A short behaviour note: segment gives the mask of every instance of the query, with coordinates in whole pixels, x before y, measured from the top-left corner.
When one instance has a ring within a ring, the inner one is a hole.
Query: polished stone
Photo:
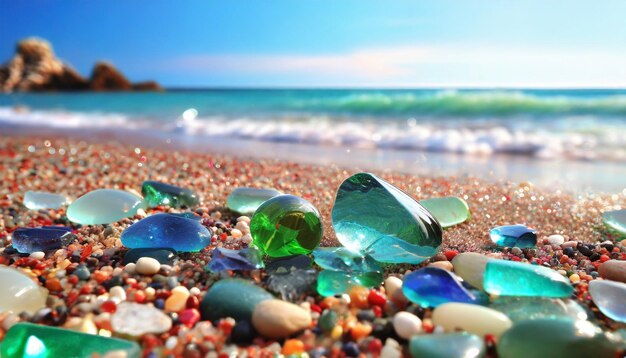
[[[174,208],[185,207],[192,207],[199,204],[199,200],[197,195],[192,190],[171,185],[156,181],[145,181],[142,185],[142,194],[146,203],[149,207],[164,206],[169,206]]]
[[[109,224],[127,218],[135,216],[139,209],[145,209],[146,205],[141,198],[129,192],[112,189],[98,189],[87,193],[79,198],[70,205],[67,210],[67,218],[72,222],[84,225]]]
[[[175,250],[168,248],[138,248],[127,251],[123,258],[124,264],[132,263],[136,263],[141,257],[148,257],[152,258],[156,260],[161,264],[172,265],[177,257],[177,253]]]
[[[332,222],[338,239],[344,246],[353,251],[371,255],[376,261],[388,263],[406,263],[417,264],[436,254],[442,242],[442,228],[435,218],[419,203],[396,187],[372,174],[366,173],[358,173],[345,180],[341,185],[337,193],[332,211]]]
[[[602,218],[605,224],[622,235],[626,235],[626,208],[621,210],[609,211],[602,213]]]
[[[411,338],[409,344],[409,351],[412,358],[421,358],[425,357],[432,358],[480,358],[485,356],[486,348],[483,339],[476,335],[464,333],[447,333],[441,334],[415,335]]]
[[[141,347],[136,343],[120,339],[104,337],[61,328],[25,323],[17,323],[9,329],[3,339],[0,351],[0,355],[4,358],[20,358],[27,357],[31,358],[62,357],[91,358],[95,356],[107,356],[108,352],[116,357],[139,358],[141,354]]]
[[[538,297],[499,297],[490,303],[489,307],[505,314],[514,322],[518,322],[526,320],[548,318],[568,317],[573,319],[588,320],[590,316],[585,309],[574,300],[568,299],[558,299]]]
[[[56,226],[44,226],[37,228],[17,228],[12,234],[12,244],[15,249],[21,253],[30,253],[38,251],[44,251],[56,250],[65,247],[75,240],[76,236],[72,233],[72,229],[68,227]]]
[[[326,297],[347,292],[352,286],[377,287],[383,282],[385,276],[380,272],[364,272],[364,273],[328,270],[324,270],[319,273],[317,281],[317,290],[319,294]]]
[[[447,332],[454,332],[460,330],[480,336],[491,335],[497,338],[512,326],[512,321],[503,313],[493,309],[473,304],[451,302],[440,305],[433,310],[432,319],[434,325],[442,327]]]
[[[273,189],[267,189],[247,188],[243,187],[241,188],[237,188],[227,197],[227,201],[226,203],[228,208],[236,212],[243,214],[253,214],[262,203],[269,199],[282,194],[281,192]]]
[[[532,229],[520,224],[514,225],[500,226],[490,230],[490,237],[493,243],[501,247],[532,248],[536,246],[537,240],[536,230]]]
[[[452,261],[454,272],[466,282],[477,289],[484,290],[483,284],[484,278],[484,272],[486,268],[487,262],[493,259],[479,253],[469,252],[463,252],[465,253],[460,253],[455,256]]]
[[[35,191],[27,191],[24,195],[23,203],[25,207],[32,210],[51,209],[58,209],[69,203],[67,197],[63,195],[54,193],[43,192]]]
[[[313,251],[314,261],[317,265],[324,269],[339,271],[360,272],[382,272],[382,268],[371,256],[358,253],[349,250],[344,247],[318,247]]]
[[[431,213],[437,220],[444,229],[464,222],[469,219],[470,215],[469,207],[466,201],[458,197],[442,197],[438,198],[433,198],[419,201],[419,203]]]
[[[115,312],[111,317],[110,322],[114,332],[119,334],[128,335],[134,337],[139,337],[149,333],[156,334],[160,334],[169,331],[172,326],[172,319],[161,310],[151,305],[125,301],[118,304]]]
[[[261,252],[271,257],[281,257],[299,254],[308,254],[318,246],[323,236],[323,228],[319,212],[312,204],[305,200],[292,195],[279,195],[266,201],[257,209],[250,222],[250,229],[254,245],[259,248]]]
[[[626,283],[603,280],[594,280],[589,283],[589,292],[593,301],[603,314],[615,321],[626,323],[626,305],[624,304],[626,301]]]
[[[0,291],[0,313],[10,311],[18,314],[24,311],[32,314],[41,308],[45,307],[48,294],[47,290],[41,287],[35,280],[16,269],[6,266],[0,265],[0,287],[3,287]]]
[[[483,299],[472,292],[463,287],[459,280],[451,273],[443,269],[432,267],[424,267],[409,274],[404,277],[403,282],[402,291],[409,300],[423,307],[435,307],[448,302],[478,303]]]
[[[503,260],[492,260],[487,263],[484,279],[484,288],[488,293],[503,296],[545,297],[560,298],[566,298],[570,296],[574,290],[568,279],[564,277],[554,270],[542,266]]]
[[[238,250],[234,250],[222,248],[216,248],[212,253],[212,258],[207,267],[208,270],[215,272],[230,270],[248,271],[263,268],[264,264],[259,250],[254,247],[249,247],[249,248]]]
[[[273,298],[273,296],[262,288],[253,284],[252,282],[240,279],[224,279],[217,282],[211,286],[205,295],[201,303],[200,308],[203,320],[215,321],[221,318],[231,317],[238,321],[241,320],[250,320],[253,312],[256,305],[262,301]]]
[[[199,221],[178,216],[162,213],[149,216],[135,223],[124,230],[121,236],[121,241],[123,245],[129,248],[169,248],[179,252],[196,252],[201,250],[210,244],[212,233],[205,227]]]

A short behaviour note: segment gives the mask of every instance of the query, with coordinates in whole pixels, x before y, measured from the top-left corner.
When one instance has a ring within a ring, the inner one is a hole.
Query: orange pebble
[[[62,287],[60,282],[59,279],[55,278],[54,278],[46,281],[46,288],[51,291],[62,291]]]
[[[354,340],[357,341],[362,338],[366,337],[370,334],[372,330],[372,326],[368,324],[357,323],[351,330],[351,335]]]
[[[335,306],[339,303],[339,300],[336,298],[332,296],[331,296],[324,298],[320,305],[321,308],[324,309],[328,308],[329,309]]]
[[[109,278],[109,274],[105,272],[98,270],[97,269],[94,273],[94,279],[99,283],[101,283],[105,281]]]
[[[304,352],[305,350],[304,344],[301,340],[295,339],[290,339],[285,341],[282,350],[282,354],[287,356],[288,355],[300,354]]]
[[[362,309],[369,307],[368,295],[370,290],[362,286],[353,286],[349,291],[349,295],[351,300],[350,305],[357,308]]]

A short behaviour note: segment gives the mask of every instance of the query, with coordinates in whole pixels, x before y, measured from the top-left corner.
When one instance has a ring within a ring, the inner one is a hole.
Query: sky
[[[49,40],[58,56],[86,76],[97,60],[109,60],[134,81],[153,79],[168,87],[532,87],[626,87],[626,2],[619,0],[588,1],[570,0],[511,1],[403,0],[390,1],[372,0],[225,0],[221,1],[199,0],[172,1],[146,0],[57,0],[0,0],[0,62],[7,62],[13,54],[15,43],[24,37],[35,36]]]

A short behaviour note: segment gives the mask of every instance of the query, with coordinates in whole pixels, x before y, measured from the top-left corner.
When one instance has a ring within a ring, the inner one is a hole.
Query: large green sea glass
[[[442,227],[431,213],[415,200],[394,186],[370,173],[358,173],[345,180],[338,190],[332,212],[332,221],[338,240],[350,250],[370,255],[379,262],[392,263],[406,263],[417,264],[436,254],[442,242]]]
[[[109,224],[135,215],[139,209],[145,209],[146,205],[141,198],[129,192],[112,189],[99,189],[87,193],[79,198],[70,205],[67,210],[67,216],[70,221],[84,225]]]
[[[469,219],[470,215],[469,207],[466,201],[458,197],[442,197],[438,198],[433,198],[419,201],[419,203],[427,209],[437,220],[444,229],[464,222]]]
[[[542,266],[503,260],[492,260],[487,263],[484,278],[484,288],[488,293],[503,296],[541,297],[564,298],[569,297],[573,292],[573,288],[567,279],[554,270]]]

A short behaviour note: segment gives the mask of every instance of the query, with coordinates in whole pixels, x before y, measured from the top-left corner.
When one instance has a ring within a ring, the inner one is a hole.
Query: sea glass
[[[374,260],[371,256],[358,253],[349,250],[343,247],[318,247],[313,252],[314,260],[317,265],[324,269],[339,271],[364,272],[382,272],[382,268],[379,263]]]
[[[589,292],[593,301],[603,314],[612,319],[619,322],[626,323],[626,305],[623,303],[626,302],[626,283],[604,280],[594,280],[589,283]]]
[[[203,320],[215,321],[221,318],[231,317],[238,321],[241,320],[250,320],[254,309],[259,302],[274,298],[270,293],[248,281],[240,279],[223,279],[212,285],[205,295],[201,303],[200,308]]]
[[[254,247],[247,247],[249,248],[238,250],[234,250],[222,248],[216,248],[212,253],[212,258],[207,267],[207,269],[214,272],[218,272],[228,270],[253,270],[263,268],[264,264],[260,252]]]
[[[423,307],[436,307],[444,303],[451,302],[474,303],[479,303],[481,299],[472,292],[463,287],[459,280],[451,273],[443,269],[435,267],[424,267],[405,276],[403,280],[402,290],[405,296],[411,301]]]
[[[483,339],[477,335],[464,333],[449,333],[445,334],[416,335],[409,341],[409,352],[413,358],[420,358],[424,357],[435,358],[448,358],[452,357],[473,358],[480,358],[485,356],[486,348]]]
[[[183,207],[191,207],[199,204],[199,200],[197,195],[192,190],[171,185],[156,181],[145,181],[142,185],[142,194],[146,203],[150,207],[165,205],[176,208]]]
[[[10,311],[17,313],[25,311],[32,314],[41,308],[45,306],[48,295],[47,291],[38,285],[35,281],[25,274],[16,269],[9,267],[0,265],[0,287],[3,287],[0,291],[0,313]]]
[[[59,249],[65,247],[75,240],[76,236],[72,233],[72,229],[68,227],[58,226],[43,226],[45,227],[33,228],[19,228],[14,231],[12,235],[12,245],[19,253],[30,253],[38,251],[46,251]]]
[[[269,199],[282,194],[281,192],[273,189],[267,189],[247,188],[243,187],[241,188],[237,188],[231,192],[231,193],[227,198],[227,207],[236,212],[243,214],[253,214],[262,203]]]
[[[568,280],[557,272],[549,268],[542,266],[503,260],[493,260],[488,262],[486,268],[484,276],[484,288],[488,293],[503,296],[545,297],[560,298],[567,298],[572,294],[573,288]]]
[[[32,210],[51,209],[58,209],[69,203],[66,196],[60,194],[44,192],[36,191],[27,191],[24,195],[23,203],[25,207]]]
[[[490,237],[493,243],[501,247],[532,248],[536,246],[537,240],[536,230],[532,229],[520,224],[514,225],[500,226],[490,230]]]
[[[622,235],[626,235],[626,208],[621,210],[609,211],[602,213],[602,218],[605,224]]]
[[[347,292],[352,286],[362,286],[370,288],[379,286],[385,278],[381,272],[352,272],[342,271],[324,270],[319,273],[317,281],[317,290],[319,294],[326,297]]]
[[[548,318],[569,317],[574,319],[587,320],[591,317],[585,309],[574,300],[568,299],[558,299],[538,297],[500,297],[491,302],[490,307],[505,314],[514,322],[519,322],[524,320],[535,319]]]
[[[79,198],[70,205],[67,210],[67,216],[70,221],[84,225],[109,224],[135,215],[139,209],[145,209],[146,205],[141,198],[129,192],[112,189],[99,189],[87,193]]]
[[[174,215],[161,213],[147,217],[137,222],[124,230],[121,236],[121,241],[123,245],[129,248],[169,248],[179,252],[196,252],[201,250],[210,244],[212,234],[209,229],[202,225],[199,221]]]
[[[418,202],[431,213],[437,220],[444,229],[464,222],[469,219],[470,215],[469,207],[466,201],[461,198],[460,197],[449,197],[445,197],[426,199]]]

